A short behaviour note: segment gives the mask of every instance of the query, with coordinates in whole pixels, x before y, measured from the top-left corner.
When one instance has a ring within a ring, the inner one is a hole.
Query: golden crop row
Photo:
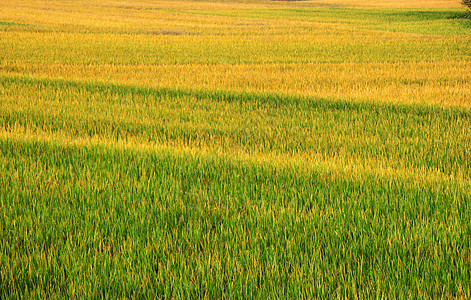
[[[384,12],[373,9],[351,10],[333,10],[318,1],[287,2],[273,1],[218,2],[184,1],[80,1],[0,1],[0,74],[98,81],[153,87],[278,93],[314,97],[338,98],[347,100],[470,107],[471,103],[470,63],[471,39],[465,26],[460,27],[445,17],[443,10],[431,9],[409,15],[410,11],[392,10]],[[380,6],[403,7],[407,1],[362,1],[348,2],[355,6]],[[455,7],[459,1],[419,1],[412,4],[438,7]],[[399,18],[413,18],[414,22],[402,22]]]
[[[207,65],[199,64],[177,65],[81,65],[59,64],[35,64],[13,63],[0,65],[0,72],[13,75],[24,74],[40,78],[55,77],[85,81],[99,81],[120,84],[159,88],[174,88],[195,90],[202,89],[209,90],[244,91],[266,93],[277,93],[311,97],[322,97],[360,101],[386,102],[395,103],[471,107],[471,83],[469,79],[471,72],[471,64],[467,62],[407,62],[403,63],[377,63],[269,64]]]

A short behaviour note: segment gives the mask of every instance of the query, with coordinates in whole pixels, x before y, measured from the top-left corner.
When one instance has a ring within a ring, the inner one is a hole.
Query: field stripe
[[[133,153],[133,155],[154,154],[182,158],[188,157],[204,160],[218,160],[233,165],[257,166],[272,169],[276,169],[280,172],[293,171],[300,174],[318,173],[331,178],[358,179],[372,179],[379,182],[393,182],[397,181],[406,182],[412,186],[428,187],[436,184],[457,185],[464,191],[468,191],[467,195],[471,197],[471,178],[462,174],[447,174],[440,171],[425,167],[393,167],[383,162],[372,159],[365,160],[349,158],[348,160],[337,157],[326,158],[321,156],[306,155],[300,154],[295,156],[291,155],[272,153],[263,153],[251,154],[241,151],[230,151],[220,152],[206,147],[174,146],[156,143],[145,143],[125,140],[115,141],[100,137],[72,137],[56,132],[40,132],[28,133],[3,130],[0,133],[0,139],[4,144],[2,151],[3,155],[13,155],[19,149],[39,143],[53,147],[68,147],[88,149],[101,149],[105,152],[113,151]]]
[[[234,102],[251,102],[263,104],[268,104],[273,107],[286,106],[291,106],[299,108],[322,108],[331,110],[335,109],[343,111],[361,111],[366,110],[374,112],[386,112],[419,116],[433,116],[439,114],[452,119],[461,118],[471,118],[471,108],[437,106],[433,105],[388,103],[355,102],[341,99],[314,98],[266,93],[223,91],[225,90],[213,91],[167,88],[158,88],[144,87],[133,85],[122,85],[110,83],[37,77],[23,76],[0,76],[0,84],[37,84],[50,87],[63,88],[69,87],[81,89],[91,92],[105,92],[115,94],[126,94],[149,95],[157,97],[179,97],[184,96],[191,97],[197,100],[207,99],[211,99],[215,101]]]

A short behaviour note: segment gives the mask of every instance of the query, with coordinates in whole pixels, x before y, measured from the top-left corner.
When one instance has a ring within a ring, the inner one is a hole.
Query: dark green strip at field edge
[[[380,180],[376,178],[349,179],[316,173],[305,174],[294,169],[278,169],[272,166],[238,162],[209,155],[205,157],[167,152],[146,153],[95,146],[65,146],[53,143],[1,138],[0,143],[0,209],[2,216],[0,220],[0,289],[2,297],[17,293],[24,296],[98,296],[104,293],[125,297],[136,296],[165,296],[182,298],[231,296],[263,298],[269,294],[285,298],[375,295],[412,298],[445,294],[451,297],[470,297],[471,267],[469,256],[471,231],[469,194],[454,184],[422,186],[413,186],[401,180]]]
[[[441,35],[445,36],[450,35],[466,35],[470,33],[471,27],[465,20],[467,15],[465,9],[435,8],[424,9],[402,8],[391,8],[387,9],[367,8],[314,7],[310,8],[304,7],[302,8],[278,8],[247,10],[242,10],[238,11],[232,10],[216,12],[212,11],[192,11],[186,10],[172,11],[176,13],[240,18],[257,19],[261,21],[273,21],[278,19],[295,21],[298,25],[301,20],[307,24],[312,23],[339,24],[350,25],[354,28],[369,30],[377,30],[408,33]]]

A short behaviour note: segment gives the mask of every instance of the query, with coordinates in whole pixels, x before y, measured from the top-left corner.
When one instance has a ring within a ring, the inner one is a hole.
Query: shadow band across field
[[[35,84],[57,88],[58,89],[68,87],[80,89],[84,89],[90,92],[103,92],[121,95],[128,94],[134,94],[143,96],[150,95],[157,97],[167,96],[172,97],[188,96],[198,100],[207,99],[211,99],[215,101],[236,102],[250,102],[263,104],[267,104],[273,107],[284,106],[294,106],[300,108],[318,108],[331,109],[345,111],[360,111],[364,110],[375,111],[385,111],[393,113],[402,113],[420,116],[429,116],[439,114],[448,116],[451,118],[471,117],[471,109],[462,107],[446,107],[435,105],[384,103],[365,102],[326,98],[317,98],[285,95],[272,93],[238,92],[220,90],[222,91],[194,90],[186,89],[142,87],[133,85],[120,85],[109,83],[78,81],[63,79],[37,78],[22,76],[0,76],[0,84],[16,83],[27,84]]]

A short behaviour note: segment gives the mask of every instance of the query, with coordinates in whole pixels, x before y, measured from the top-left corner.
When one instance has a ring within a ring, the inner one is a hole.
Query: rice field
[[[471,24],[459,0],[408,1],[336,0],[308,1],[85,0],[0,0],[0,299],[31,298],[251,298],[330,298],[471,298]]]

